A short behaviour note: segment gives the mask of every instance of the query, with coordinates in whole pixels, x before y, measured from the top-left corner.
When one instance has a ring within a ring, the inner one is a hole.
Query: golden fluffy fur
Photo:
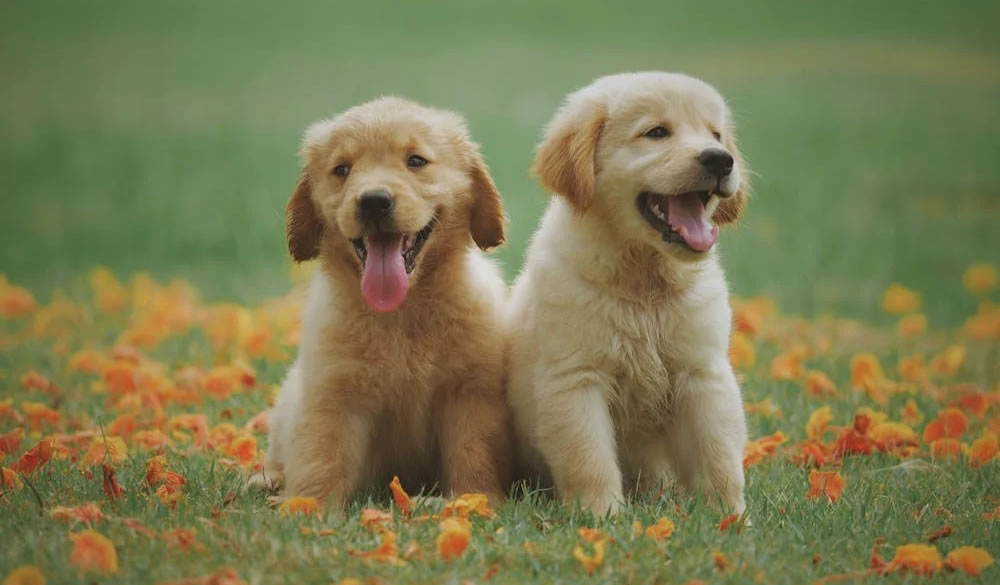
[[[746,433],[740,390],[727,358],[731,316],[726,283],[714,247],[714,226],[735,221],[744,207],[748,172],[736,148],[729,113],[720,95],[706,83],[684,75],[655,72],[607,76],[571,95],[549,125],[533,166],[543,185],[555,193],[529,249],[524,270],[516,282],[505,316],[510,341],[509,388],[520,464],[529,472],[551,480],[564,500],[577,500],[598,515],[618,510],[628,490],[652,488],[671,476],[686,488],[702,484],[710,501],[740,512],[744,510],[742,454]],[[708,249],[696,250],[656,227],[643,213],[644,192],[672,196],[699,193],[704,234],[712,234]],[[709,175],[699,157],[706,151],[720,153],[733,167],[724,177]]]
[[[503,391],[503,350],[499,322],[505,287],[499,269],[480,252],[502,243],[505,223],[500,197],[476,145],[470,142],[461,116],[396,98],[383,98],[350,109],[334,119],[316,123],[307,130],[302,151],[304,163],[301,179],[287,207],[288,250],[298,262],[318,256],[319,266],[308,291],[299,353],[282,387],[271,415],[270,441],[263,471],[253,483],[283,487],[286,495],[312,496],[341,507],[357,490],[386,482],[397,473],[407,486],[438,486],[446,492],[484,491],[494,499],[502,498],[508,482],[509,450],[508,414]],[[367,228],[359,218],[359,197],[375,189],[393,194],[395,231],[412,235],[437,219],[409,277],[409,290],[402,305],[392,312],[376,312],[367,305],[360,292],[363,263],[351,242],[363,236]],[[430,163],[413,169],[407,161],[416,154]],[[335,168],[346,164],[349,172],[342,176]]]

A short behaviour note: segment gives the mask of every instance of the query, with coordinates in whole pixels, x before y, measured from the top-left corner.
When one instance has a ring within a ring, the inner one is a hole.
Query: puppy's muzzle
[[[362,194],[358,201],[358,219],[365,227],[377,231],[383,231],[391,227],[392,223],[395,200],[388,191],[381,189],[367,191]]]
[[[732,172],[734,164],[734,160],[731,154],[725,150],[718,148],[709,148],[702,151],[696,158],[706,173],[719,180],[729,176]]]

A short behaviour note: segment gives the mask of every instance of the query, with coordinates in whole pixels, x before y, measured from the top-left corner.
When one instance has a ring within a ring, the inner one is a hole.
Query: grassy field
[[[38,566],[49,583],[155,583],[206,576],[229,567],[249,583],[327,583],[349,578],[386,583],[558,583],[811,582],[829,577],[890,582],[923,581],[912,573],[867,574],[876,544],[887,561],[948,526],[951,534],[934,540],[942,556],[965,544],[1000,557],[1000,462],[988,455],[992,433],[1000,432],[1000,335],[987,281],[962,283],[968,265],[1000,263],[1000,84],[1000,3],[984,2],[712,3],[576,3],[450,1],[434,3],[300,3],[176,2],[141,5],[110,2],[7,3],[0,21],[0,274],[0,362],[0,465],[13,471],[0,492],[0,579],[22,565]],[[734,296],[741,319],[733,358],[743,376],[752,437],[786,437],[748,468],[749,528],[740,521],[722,532],[718,514],[676,493],[635,503],[616,520],[593,520],[536,495],[514,499],[490,518],[472,517],[468,549],[454,561],[441,560],[435,542],[442,530],[437,520],[408,520],[397,512],[389,526],[368,528],[358,520],[362,508],[391,509],[388,489],[359,499],[344,520],[324,515],[284,516],[237,486],[266,446],[265,434],[248,422],[265,409],[294,349],[297,308],[283,234],[283,206],[295,183],[299,135],[308,123],[380,94],[398,94],[465,113],[497,180],[511,218],[508,245],[497,254],[512,279],[546,198],[527,171],[541,128],[567,92],[604,73],[642,69],[685,70],[720,88],[737,115],[742,146],[755,172],[754,197],[742,226],[724,232],[720,243]],[[836,502],[808,499],[810,462],[797,461],[807,451],[826,459],[820,468],[847,478]],[[572,550],[595,551],[576,530],[597,527],[606,553],[590,577]],[[108,552],[82,535],[89,527],[111,540],[119,568],[115,573],[80,568]],[[95,502],[104,519],[66,522],[57,508]],[[396,536],[400,563],[351,555],[391,541]],[[53,460],[29,472],[24,453],[48,438]],[[184,484],[147,471],[148,460],[160,452]],[[676,525],[672,537],[655,540],[644,529],[664,516]],[[873,453],[840,457],[836,447],[847,435]],[[102,463],[112,466],[125,494],[104,489]],[[932,443],[939,414],[957,442]],[[879,360],[884,376],[864,374],[867,352]],[[966,574],[940,570],[935,582],[968,582]],[[825,393],[811,370],[827,374],[834,392]],[[106,265],[118,278],[89,271]],[[992,565],[981,582],[1000,579]]]

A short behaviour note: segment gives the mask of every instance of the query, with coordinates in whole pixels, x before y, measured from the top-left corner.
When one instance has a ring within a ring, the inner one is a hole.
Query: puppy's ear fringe
[[[472,185],[472,192],[474,199],[471,210],[470,223],[470,232],[475,243],[480,249],[485,251],[500,246],[505,240],[506,217],[499,192],[484,160],[477,147],[470,144],[471,152],[471,159],[469,172]]]
[[[303,171],[298,184],[286,207],[286,235],[289,252],[294,261],[302,262],[314,259],[318,256],[321,241],[324,229],[316,211],[311,195],[311,184],[307,172]]]
[[[537,176],[544,188],[567,199],[576,211],[581,213],[591,206],[594,195],[596,178],[595,157],[597,145],[607,117],[606,106],[592,99],[565,104],[549,125],[539,146],[531,170]]]
[[[734,159],[735,166],[741,170],[741,183],[739,188],[731,197],[721,200],[713,213],[712,218],[715,224],[720,226],[738,224],[749,198],[750,190],[750,171],[743,157],[733,136],[733,130],[729,130],[725,142],[725,146]]]

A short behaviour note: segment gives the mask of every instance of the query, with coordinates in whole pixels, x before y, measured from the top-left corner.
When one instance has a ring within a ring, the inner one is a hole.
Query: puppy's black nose
[[[360,196],[358,207],[359,218],[364,223],[374,223],[386,219],[390,216],[394,206],[394,200],[390,193],[384,190],[372,190],[364,193]]]
[[[734,160],[730,153],[725,150],[717,148],[708,148],[701,152],[697,158],[699,162],[708,173],[718,178],[722,178],[731,174],[733,168]]]

